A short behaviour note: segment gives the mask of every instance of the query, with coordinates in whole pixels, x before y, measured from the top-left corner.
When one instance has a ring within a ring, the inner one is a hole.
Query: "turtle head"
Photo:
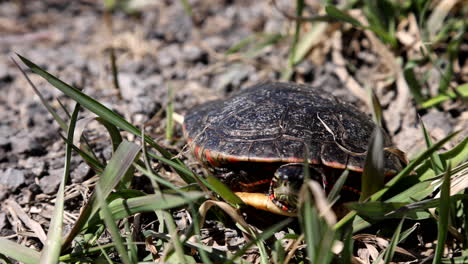
[[[304,181],[304,175],[303,164],[285,164],[278,168],[275,173],[272,179],[269,192],[270,198],[274,204],[284,211],[291,212],[295,212],[297,208],[298,195],[301,187]]]

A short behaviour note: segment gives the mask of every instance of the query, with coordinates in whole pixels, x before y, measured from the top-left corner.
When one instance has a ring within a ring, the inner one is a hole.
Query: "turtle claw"
[[[296,217],[298,213],[293,213],[285,211],[281,209],[273,203],[267,194],[261,193],[236,192],[235,193],[244,203],[257,209],[258,209],[270,212],[276,214],[286,216],[291,216]]]

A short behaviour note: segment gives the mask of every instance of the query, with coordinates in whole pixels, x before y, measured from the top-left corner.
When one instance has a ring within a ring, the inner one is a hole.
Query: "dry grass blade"
[[[27,215],[16,201],[12,200],[7,200],[6,202],[5,200],[6,209],[11,213],[9,214],[15,215],[28,227],[32,230],[43,244],[46,244],[47,237],[41,225],[37,222],[32,219]]]
[[[429,16],[426,29],[428,30],[429,36],[429,41],[435,40],[434,39],[437,33],[443,25],[445,19],[452,8],[459,2],[461,1],[457,0],[441,0],[437,5],[430,16]]]
[[[328,201],[321,185],[315,181],[310,180],[306,185],[306,189],[302,188],[299,197],[299,208],[304,202],[305,196],[304,192],[308,189],[311,193],[313,198],[314,205],[315,205],[319,213],[319,217],[322,217],[329,226],[336,224],[337,218],[334,212],[333,212],[331,204]]]
[[[201,226],[205,222],[205,218],[208,211],[211,207],[216,206],[223,210],[226,213],[233,219],[235,223],[237,223],[243,227],[243,228],[249,232],[249,236],[256,232],[245,220],[242,216],[238,214],[237,210],[227,203],[225,202],[211,200],[207,200],[201,204],[199,208],[200,220],[200,224]]]

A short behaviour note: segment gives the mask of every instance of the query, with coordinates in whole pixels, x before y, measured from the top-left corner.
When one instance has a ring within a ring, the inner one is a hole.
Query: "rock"
[[[57,136],[55,129],[50,126],[43,127],[35,126],[34,128],[30,129],[23,130],[16,135],[10,138],[12,145],[12,152],[18,154],[26,154],[32,156],[43,156],[46,152],[46,148]]]
[[[23,171],[16,169],[12,168],[8,168],[0,173],[0,184],[4,185],[11,190],[15,190],[25,182],[25,176],[23,172]]]
[[[146,93],[145,92],[145,91],[141,81],[136,74],[131,74],[121,73],[119,75],[120,91],[123,99],[128,100],[130,101],[139,96]]]
[[[20,165],[27,169],[29,169],[34,176],[42,176],[46,169],[46,164],[44,160],[37,157],[29,157],[28,159],[24,161],[25,160],[20,161]]]
[[[128,107],[128,109],[132,115],[135,114],[140,113],[145,114],[148,116],[150,116],[154,114],[159,105],[157,103],[152,97],[144,96],[141,97],[138,97],[134,99]]]
[[[12,146],[12,151],[17,154],[29,154],[33,156],[39,156],[45,153],[45,146],[40,144],[35,138],[28,135],[21,134],[11,138]]]
[[[82,182],[90,175],[91,169],[85,162],[82,162],[78,167],[73,170],[70,174],[71,179],[73,183],[80,183]]]
[[[171,67],[175,65],[177,60],[178,62],[182,57],[182,53],[180,52],[181,48],[180,45],[173,44],[163,48],[158,52],[162,55],[158,56],[157,55],[156,61],[161,68],[164,69],[164,67]]]
[[[183,46],[183,51],[182,49],[183,55],[183,59],[188,62],[194,63],[199,62],[206,64],[207,64],[207,53],[205,52],[200,48],[192,44],[187,44]]]
[[[214,88],[217,92],[225,94],[237,89],[233,89],[241,86],[244,81],[248,80],[249,76],[255,72],[254,66],[249,66],[237,64],[233,64],[235,65],[231,65],[227,71],[220,75],[216,76],[214,83]]]
[[[0,230],[4,230],[3,229],[6,225],[7,227],[8,221],[6,217],[6,214],[2,212],[0,212]]]
[[[49,170],[49,175],[42,177],[39,181],[39,185],[44,193],[47,194],[52,194],[56,192],[61,181],[63,174],[63,168],[61,168],[57,169]]]
[[[6,185],[0,184],[0,201],[1,201],[5,200],[8,196],[10,192],[7,187]],[[1,227],[0,229],[1,231]]]
[[[427,130],[431,132],[431,134],[437,134],[432,136],[435,136],[439,140],[444,137],[448,135],[453,130],[454,122],[453,118],[450,115],[450,114],[434,110],[432,110],[422,117],[422,119]]]

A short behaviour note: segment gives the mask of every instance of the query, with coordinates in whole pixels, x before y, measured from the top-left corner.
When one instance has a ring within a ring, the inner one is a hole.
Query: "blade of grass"
[[[85,108],[89,110],[107,121],[120,128],[137,136],[140,136],[140,130],[134,126],[114,112],[87,95],[73,87],[65,83],[22,56],[18,54],[18,56],[31,70],[45,79],[53,86],[72,98]],[[181,167],[185,167],[182,161],[174,158],[172,154],[156,143],[150,137],[145,135],[144,139],[148,144],[159,152],[167,159],[162,160],[164,161],[172,159],[180,166],[174,168],[187,183],[191,183],[195,182],[191,178],[187,177],[188,174],[180,172],[178,168]]]
[[[22,263],[28,264],[32,264],[39,263],[40,259],[40,253],[32,249],[14,242],[0,236],[0,254],[2,254],[12,258]]]
[[[431,153],[437,150],[454,137],[460,132],[456,131],[435,144],[417,157],[416,159],[412,161],[401,171],[391,180],[385,185],[383,189],[372,195],[370,200],[375,201],[379,199],[397,182],[404,177],[406,177],[415,167],[419,165],[427,158],[431,155]],[[356,216],[356,211],[351,211],[336,224],[335,223],[334,229],[337,230],[341,228],[345,224]]]
[[[418,64],[414,61],[411,61],[407,62],[404,68],[404,77],[407,83],[411,93],[414,99],[418,105],[421,105],[424,101],[424,97],[421,92],[421,85],[414,72],[414,69],[417,68]]]
[[[103,215],[104,221],[107,228],[112,238],[112,240],[118,253],[119,253],[120,259],[124,264],[130,264],[131,262],[126,250],[121,236],[118,228],[114,221],[116,221],[112,218],[112,214],[109,209],[106,202],[106,198],[103,191],[101,185],[100,181],[96,186],[95,190],[96,195],[96,199],[99,206],[101,215]]]
[[[21,72],[32,88],[33,90],[39,98],[42,104],[43,104],[59,125],[63,131],[67,131],[67,126],[66,122],[62,119],[42,95],[40,92],[32,82],[25,72],[13,58],[11,58],[14,63]]]
[[[54,263],[58,262],[61,250],[62,234],[63,227],[64,207],[64,192],[65,186],[69,178],[70,170],[71,159],[72,153],[71,154],[72,147],[68,144],[66,145],[65,162],[64,171],[63,175],[56,198],[54,210],[49,228],[46,244],[44,248],[41,253],[40,263],[43,264],[50,263]],[[74,132],[77,119],[80,107],[78,103],[77,103],[71,117],[69,126],[68,127],[68,141],[73,141]]]
[[[373,135],[370,140],[368,149],[368,153],[365,160],[364,169],[362,175],[361,188],[361,192],[360,201],[364,201],[373,194],[380,190],[384,184],[384,164],[383,141],[383,134],[381,128],[376,124]]]
[[[183,195],[185,196],[170,194],[155,194],[125,199],[123,198],[118,198],[110,202],[108,206],[114,220],[119,220],[133,215],[137,213],[150,212],[157,210],[165,210],[180,207],[189,203],[194,202],[198,200],[204,196],[204,194],[200,192],[188,192]]]
[[[440,204],[438,209],[439,213],[439,218],[437,222],[438,228],[437,244],[434,255],[433,264],[437,264],[441,263],[441,261],[444,249],[448,231],[448,223],[450,215],[450,175],[451,167],[449,163],[447,169],[441,189],[440,196]]]
[[[138,248],[135,241],[134,242],[135,233],[132,229],[127,219],[125,219],[124,226],[125,233],[125,237],[128,255],[130,259],[131,263],[138,263]]]
[[[385,251],[384,258],[385,264],[388,264],[393,258],[397,245],[400,241],[400,237],[402,228],[405,218],[403,217],[401,220],[394,233],[390,243],[388,247],[387,247]],[[375,262],[379,263],[378,261]]]
[[[339,197],[340,192],[343,186],[347,179],[349,174],[349,170],[344,170],[338,179],[334,184],[333,188],[332,189],[329,193],[327,197],[328,202],[332,203],[332,202],[336,201]]]
[[[295,31],[290,49],[287,68],[283,71],[281,79],[284,80],[289,80],[293,72],[293,68],[295,64],[294,60],[296,56],[296,51],[299,38],[300,34],[301,22],[302,24],[301,20],[296,20],[295,23]],[[304,0],[296,0],[296,16],[301,18],[303,10],[304,6]]]
[[[97,174],[101,174],[103,171],[105,167],[104,165],[100,163],[100,162],[89,155],[88,152],[85,152],[83,151],[71,142],[61,134],[59,134],[59,135],[65,143],[71,145],[74,151],[76,151],[83,159]]]
[[[122,98],[119,81],[118,76],[118,69],[115,52],[115,48],[112,46],[110,47],[109,48],[109,60],[110,58],[111,67],[113,82],[114,87],[117,93],[119,98],[122,99]],[[108,27],[112,28],[111,26]]]
[[[173,219],[172,215],[165,211],[162,211],[163,217],[164,219],[170,235],[171,235],[172,239],[171,241],[176,253],[177,259],[176,258],[177,263],[186,263],[187,261],[185,257],[183,247],[178,234],[177,233],[177,229]],[[169,260],[167,258],[163,258],[163,261]],[[166,249],[164,256],[168,253]]]
[[[444,167],[439,156],[437,152],[433,152],[430,157],[430,163],[431,161],[432,168],[435,173],[435,174],[439,174],[443,172],[444,171]],[[420,121],[420,123],[423,133],[425,139],[426,145],[428,148],[432,146],[432,142],[429,134],[425,127],[424,123],[421,118]]]
[[[225,201],[230,203],[233,205],[237,206],[243,204],[242,200],[229,189],[229,188],[216,178],[212,176],[207,176],[207,180],[211,185],[213,188],[212,190],[214,191],[222,197]]]
[[[364,28],[364,27],[360,22],[341,10],[332,5],[326,5],[325,8],[326,13],[330,16],[340,21],[346,22],[351,24],[355,26],[360,28]]]
[[[117,150],[108,164],[100,178],[100,182],[103,196],[107,197],[109,194],[115,187],[125,174],[140,150],[139,146],[133,143],[124,140],[119,146]],[[70,232],[67,236],[62,246],[62,249],[67,248],[73,239],[88,222],[91,218],[99,209],[95,195],[94,193],[88,202],[84,207],[78,219]]]
[[[423,108],[429,108],[448,100],[458,98],[458,95],[461,95],[462,99],[464,99],[468,98],[468,83],[466,83],[461,85],[454,89],[456,91],[448,91],[440,94],[422,103],[421,106]]]

